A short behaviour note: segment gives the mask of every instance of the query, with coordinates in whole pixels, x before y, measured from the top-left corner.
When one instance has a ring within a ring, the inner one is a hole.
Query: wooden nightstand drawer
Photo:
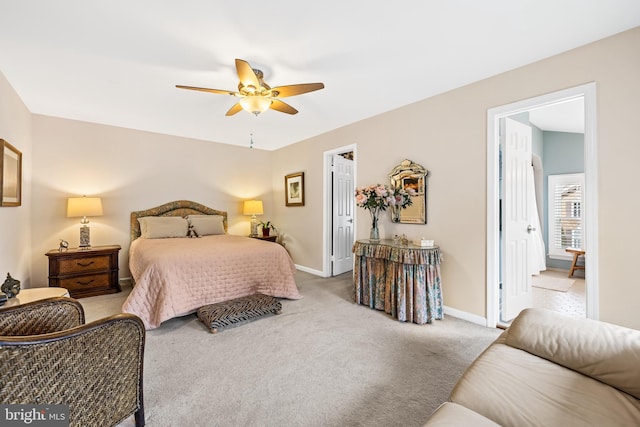
[[[109,269],[110,261],[110,255],[105,255],[103,256],[99,256],[76,259],[62,259],[59,263],[59,274],[63,275],[65,274],[82,273],[94,271],[107,270]]]
[[[78,276],[59,280],[59,287],[66,288],[72,293],[75,291],[91,291],[102,288],[104,289],[108,289],[110,285],[110,278],[108,273],[104,273],[100,274]]]
[[[121,290],[118,280],[118,254],[121,248],[118,244],[109,246],[99,246],[82,249],[76,248],[61,252],[53,249],[45,254],[49,259],[49,286],[68,289],[71,297],[78,298],[120,292]]]

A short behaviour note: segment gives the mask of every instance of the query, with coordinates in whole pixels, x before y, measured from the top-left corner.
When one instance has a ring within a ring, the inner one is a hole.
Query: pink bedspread
[[[157,328],[164,320],[190,313],[205,305],[258,293],[290,299],[301,299],[294,279],[295,267],[287,252],[281,245],[247,237],[227,235],[215,235],[199,238],[137,239],[130,244],[129,265],[135,284],[123,307],[123,311],[137,315],[142,319],[147,329]]]

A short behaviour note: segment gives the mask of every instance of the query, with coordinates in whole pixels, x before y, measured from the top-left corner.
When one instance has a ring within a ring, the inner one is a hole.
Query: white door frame
[[[331,225],[332,221],[332,202],[333,198],[332,191],[332,174],[331,168],[333,155],[351,151],[354,151],[354,161],[353,165],[354,175],[354,186],[357,178],[357,159],[356,144],[351,144],[323,152],[323,245],[323,266],[322,277],[331,277],[331,252],[333,232]],[[355,240],[356,219],[354,214],[354,238]]]
[[[586,307],[586,317],[593,319],[599,319],[598,288],[598,213],[597,174],[596,97],[596,83],[590,83],[489,109],[487,113],[487,218],[486,283],[486,321],[488,327],[496,327],[499,321],[499,247],[500,243],[499,230],[499,120],[504,117],[551,104],[581,97],[584,97],[585,119],[584,148],[585,182],[585,203],[587,207],[584,220],[585,226],[585,250],[588,255],[585,259]]]

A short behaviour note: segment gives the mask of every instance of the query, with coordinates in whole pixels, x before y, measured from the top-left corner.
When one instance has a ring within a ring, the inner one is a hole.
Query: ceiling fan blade
[[[260,83],[258,78],[252,68],[248,62],[240,59],[236,59],[235,62],[238,76],[242,85],[246,87],[252,86],[257,89],[261,88],[260,87]]]
[[[302,94],[322,89],[324,88],[324,83],[309,83],[307,84],[300,84],[281,86],[272,88],[272,93],[277,92],[278,94],[272,96],[276,96],[280,98],[288,97]]]
[[[273,99],[271,104],[269,108],[277,111],[293,115],[298,113],[298,110],[297,110],[289,105],[279,100],[275,99]]]
[[[237,113],[242,110],[242,107],[239,102],[235,104],[227,111],[226,116],[231,116],[236,114]]]
[[[208,88],[194,87],[190,86],[176,85],[177,88],[191,90],[207,92],[211,93],[220,94],[234,95],[237,93],[231,91],[214,89]]]

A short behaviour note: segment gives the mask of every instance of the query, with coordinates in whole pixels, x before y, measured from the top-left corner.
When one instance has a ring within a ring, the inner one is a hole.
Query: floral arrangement
[[[400,188],[392,190],[386,185],[377,184],[355,189],[355,199],[357,206],[373,211],[384,211],[389,207],[406,208],[412,204],[411,196],[416,192],[412,189],[407,190]]]
[[[401,210],[407,207],[412,205],[413,201],[411,196],[413,196],[417,193],[411,188],[407,188],[406,190],[402,188],[396,188],[394,192],[395,204],[396,205],[391,207],[392,213],[392,222],[399,223],[400,221]]]
[[[394,218],[398,218],[400,210],[412,204],[411,196],[416,193],[411,189],[407,189],[397,188],[392,190],[386,185],[377,184],[355,189],[355,199],[356,205],[370,211],[372,222],[370,241],[378,241],[378,217],[380,212],[384,211],[388,208],[392,208]]]
[[[402,188],[395,188],[394,193],[395,202],[394,206],[400,209],[403,209],[407,207],[412,205],[412,198],[416,193],[414,189],[410,188],[406,190]]]
[[[355,191],[355,201],[358,206],[371,211],[384,211],[391,203],[395,204],[395,200],[388,186],[377,184],[361,188],[357,188]]]

